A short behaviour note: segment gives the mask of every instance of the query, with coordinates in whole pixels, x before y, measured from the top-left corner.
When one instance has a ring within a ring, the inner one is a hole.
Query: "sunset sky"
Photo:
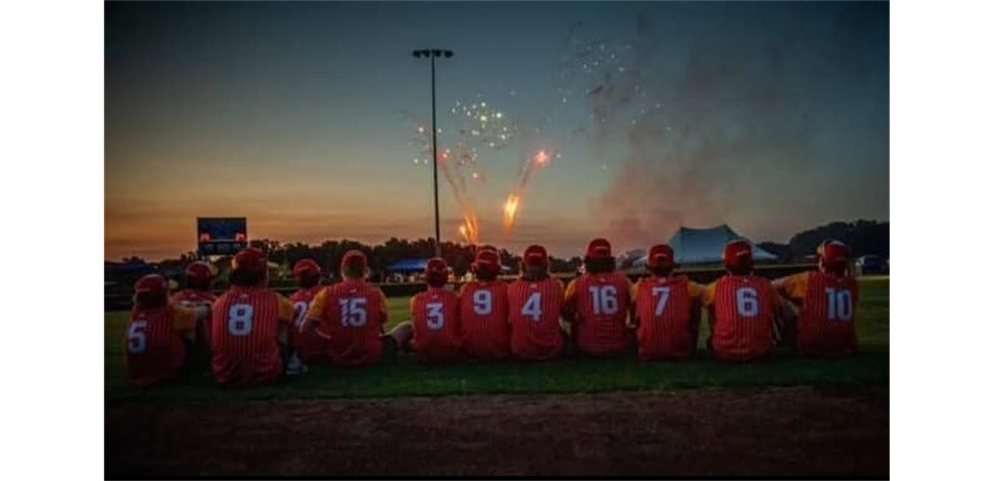
[[[105,257],[170,258],[194,249],[196,216],[248,216],[250,237],[310,242],[349,237],[374,244],[392,236],[413,238],[433,235],[431,167],[412,161],[422,155],[415,127],[430,118],[429,63],[412,57],[411,49],[436,46],[455,50],[455,58],[438,60],[439,148],[474,140],[456,133],[467,121],[451,112],[457,103],[486,102],[518,130],[505,148],[476,145],[479,180],[468,179],[468,191],[481,218],[481,240],[516,250],[541,241],[557,256],[577,255],[592,235],[607,235],[620,250],[666,241],[678,226],[703,227],[725,223],[754,240],[786,241],[790,234],[834,220],[889,219],[889,56],[888,3],[542,3],[112,3],[106,3],[105,134]],[[536,173],[525,194],[518,224],[508,239],[501,233],[501,205],[517,178],[522,163],[538,147],[562,154]],[[456,240],[461,214],[448,185],[439,178],[444,240]]]

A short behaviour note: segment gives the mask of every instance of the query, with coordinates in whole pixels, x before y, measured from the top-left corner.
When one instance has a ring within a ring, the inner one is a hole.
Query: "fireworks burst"
[[[483,100],[478,96],[478,100],[473,102],[465,102],[457,101],[451,111],[457,123],[457,130],[461,137],[471,139],[483,146],[497,150],[508,146],[517,135],[517,127],[510,122],[506,113]]]

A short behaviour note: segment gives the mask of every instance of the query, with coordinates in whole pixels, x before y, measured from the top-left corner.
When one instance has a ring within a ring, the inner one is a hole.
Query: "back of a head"
[[[341,264],[341,275],[346,280],[364,280],[368,273],[368,262],[365,253],[359,250],[350,250],[343,256]]]
[[[155,273],[141,277],[134,286],[134,302],[136,308],[145,309],[152,309],[164,306],[168,303],[169,289],[168,279]]]
[[[752,247],[749,242],[739,239],[730,242],[726,244],[723,257],[726,270],[733,275],[748,275],[752,273],[754,265]]]
[[[846,274],[848,264],[850,256],[850,249],[843,242],[835,240],[828,240],[819,245],[817,252],[820,269],[838,276],[842,276]]]
[[[478,250],[474,263],[471,265],[471,269],[478,280],[487,281],[492,281],[496,279],[500,272],[500,260],[499,256],[495,250],[483,250]]]
[[[612,254],[611,245],[607,239],[601,238],[596,238],[589,242],[584,259],[585,271],[593,274],[611,272],[616,270],[616,261]]]
[[[448,283],[449,273],[448,266],[445,260],[441,258],[432,258],[427,261],[425,272],[425,278],[428,285],[436,288],[443,287]]]
[[[297,281],[300,288],[307,289],[316,286],[320,282],[321,274],[321,269],[317,262],[311,259],[300,259],[294,265],[293,272],[293,276]]]
[[[676,266],[673,249],[668,245],[661,244],[652,246],[647,256],[647,268],[654,276],[661,277],[666,277],[671,275]]]
[[[265,287],[268,280],[268,261],[266,255],[261,250],[251,247],[242,250],[233,257],[231,263],[231,270],[229,278],[230,283],[235,286],[246,287]]]
[[[549,278],[549,262],[548,255],[544,247],[540,245],[529,245],[523,254],[522,265],[523,263],[522,280],[535,281]]]
[[[201,261],[196,261],[187,266],[185,272],[186,284],[188,288],[205,291],[210,289],[214,274],[213,269],[207,262]]]

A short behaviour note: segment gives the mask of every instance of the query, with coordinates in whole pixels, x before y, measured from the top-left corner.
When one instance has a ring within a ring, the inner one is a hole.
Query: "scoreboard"
[[[219,255],[232,255],[247,247],[248,243],[247,232],[247,221],[245,217],[227,217],[225,218],[197,218],[198,253],[202,256]]]

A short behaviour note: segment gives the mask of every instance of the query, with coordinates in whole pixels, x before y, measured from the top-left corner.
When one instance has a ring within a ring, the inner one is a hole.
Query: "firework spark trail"
[[[477,163],[477,155],[475,149],[463,141],[457,141],[452,149],[446,148],[440,146],[438,150],[438,165],[449,186],[451,192],[461,211],[462,222],[457,229],[462,241],[472,244],[479,244],[479,222],[476,210],[469,192],[470,187],[463,169],[471,170],[469,177],[480,184],[486,178]],[[402,116],[414,126],[415,135],[408,142],[419,149],[420,155],[413,159],[414,165],[430,165],[432,152],[431,135],[431,129],[411,115],[401,112]],[[443,134],[440,127],[438,134]]]
[[[463,239],[468,243],[475,245],[479,243],[479,222],[475,207],[467,191],[465,177],[461,174],[459,161],[454,162],[452,151],[445,148],[439,155],[439,167],[447,181],[460,208],[464,223],[459,226],[458,231]]]
[[[522,167],[518,181],[507,198],[503,206],[504,221],[503,224],[505,237],[510,236],[513,227],[526,190],[536,170],[549,164],[553,157],[553,151],[545,149],[540,149]]]

